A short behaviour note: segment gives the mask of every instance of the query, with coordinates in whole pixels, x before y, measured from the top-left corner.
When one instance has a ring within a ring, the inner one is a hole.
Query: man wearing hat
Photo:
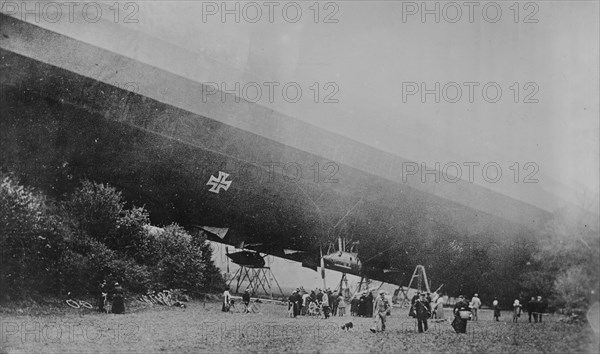
[[[536,303],[536,310],[534,314],[534,318],[536,322],[537,322],[539,318],[539,322],[542,322],[542,315],[545,309],[545,305],[546,305],[542,300],[542,296],[537,296]]]
[[[295,297],[296,309],[295,313],[295,317],[299,315],[300,315],[302,307],[302,293],[300,289],[301,288],[296,288]]]
[[[358,313],[359,317],[366,317],[367,311],[367,303],[366,305],[367,299],[367,291],[363,291],[360,297],[359,296]]]
[[[478,297],[478,295],[479,294],[475,293],[471,301],[471,309],[472,313],[473,321],[477,321],[478,319],[478,310],[481,306],[481,301]]]
[[[417,320],[418,328],[418,332],[421,333],[428,330],[428,326],[427,321],[431,314],[431,310],[430,303],[427,301],[425,293],[421,293],[419,298],[415,302],[415,312]]]
[[[366,317],[373,317],[374,305],[374,300],[375,300],[371,291],[368,291],[366,298],[365,306],[366,308]]]
[[[412,297],[411,301],[411,305],[414,305],[416,301],[420,298],[421,291],[418,290],[414,296]]]
[[[330,300],[329,296],[327,292],[325,292],[323,293],[322,302],[322,306],[323,314],[325,319],[329,318],[330,308]]]
[[[318,304],[320,305],[322,302],[323,293],[321,289],[319,288],[317,292],[316,299]]]
[[[411,306],[409,310],[409,317],[413,317],[414,318],[416,317],[415,308],[415,304],[416,302],[420,297],[421,292],[418,289],[416,293],[412,298],[411,301]]]
[[[370,328],[371,332],[375,333],[379,331],[380,327],[382,332],[385,331],[386,325],[386,320],[389,309],[389,302],[385,299],[385,295],[384,291],[380,291],[380,296],[376,298],[374,306],[375,316],[376,314],[376,320],[375,318],[376,323],[375,328]]]
[[[295,318],[297,315],[297,292],[293,291],[291,295],[289,296],[288,301],[288,311],[289,317],[291,317]]]

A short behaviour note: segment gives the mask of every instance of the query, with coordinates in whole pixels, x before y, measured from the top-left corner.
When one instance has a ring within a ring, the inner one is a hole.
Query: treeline
[[[519,282],[524,292],[529,295],[539,294],[548,298],[551,306],[564,313],[582,315],[594,303],[600,301],[600,272],[600,235],[598,229],[598,214],[588,212],[584,209],[571,209],[565,208],[555,212],[554,217],[537,235],[538,245],[532,253],[526,268],[518,273]]]
[[[390,276],[407,287],[417,264],[424,266],[433,291],[443,284],[441,292],[456,297],[461,294],[470,299],[477,292],[485,306],[490,306],[496,297],[502,308],[509,309],[516,298],[525,304],[534,296],[542,296],[550,311],[559,311],[569,314],[581,314],[600,298],[600,238],[598,226],[597,203],[582,203],[581,207],[566,207],[555,211],[548,219],[540,221],[538,228],[523,228],[509,238],[486,234],[468,236],[449,224],[438,223],[427,229],[420,229],[421,225],[417,221],[407,220],[408,227],[402,232],[409,241],[398,244],[393,235],[376,237],[367,240],[360,246],[364,249],[390,250],[378,259],[385,261],[386,256],[392,268],[397,270]],[[381,269],[387,264],[370,261],[369,266],[375,265]],[[420,286],[415,278],[411,287]],[[365,259],[377,258],[372,256]]]
[[[185,288],[192,296],[199,293],[223,290],[224,280],[211,259],[212,251],[202,234],[192,236],[175,223],[160,230],[150,227],[149,213],[142,207],[126,208],[126,203],[120,192],[109,186],[84,180],[78,188],[59,200],[52,200],[40,192],[22,185],[13,176],[1,175],[0,201],[0,300],[41,296],[51,294],[64,296],[68,292],[83,295],[94,291],[103,278],[110,282],[119,281],[129,291],[135,293],[145,293],[148,289]]]
[[[477,292],[485,305],[490,305],[495,297],[499,300],[501,307],[509,309],[516,298],[525,303],[533,296],[542,296],[551,311],[582,315],[594,303],[600,301],[600,236],[594,214],[581,209],[572,209],[564,208],[554,212],[552,218],[542,228],[527,235],[519,235],[513,240],[472,241],[460,240],[458,234],[453,237],[441,237],[433,241],[431,247],[436,251],[429,254],[419,254],[420,261],[427,266],[427,274],[436,284],[445,283],[442,291],[452,296],[463,294],[469,298]]]

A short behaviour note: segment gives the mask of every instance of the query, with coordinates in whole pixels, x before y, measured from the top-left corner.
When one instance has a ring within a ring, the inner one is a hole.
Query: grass
[[[510,314],[506,311],[501,318],[509,322],[493,322],[491,311],[480,311],[480,321],[468,323],[468,334],[455,334],[448,322],[430,324],[429,332],[417,334],[414,320],[407,317],[405,309],[396,309],[388,319],[387,332],[373,334],[368,329],[374,325],[374,319],[350,317],[337,317],[326,320],[309,317],[288,318],[285,305],[261,303],[261,314],[222,313],[220,302],[192,302],[184,309],[131,302],[124,315],[102,314],[88,310],[72,310],[58,301],[36,306],[0,308],[0,347],[2,352],[15,353],[94,353],[117,352],[133,353],[182,352],[247,352],[251,353],[266,352],[331,352],[376,353],[399,352],[462,352],[469,353],[492,352],[528,353],[565,352],[599,352],[598,339],[594,337],[591,327],[560,323],[557,316],[546,315],[543,323],[526,323],[526,318],[514,325],[510,320]],[[350,331],[341,331],[341,324],[352,321],[355,327]]]

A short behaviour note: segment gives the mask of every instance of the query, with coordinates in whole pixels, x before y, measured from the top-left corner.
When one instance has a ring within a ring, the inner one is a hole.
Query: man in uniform
[[[530,300],[527,304],[528,319],[531,324],[532,320],[532,314],[535,318],[535,322],[537,322],[537,316],[535,313],[537,305],[536,302],[536,298],[532,296]]]
[[[381,327],[381,332],[385,331],[386,325],[386,319],[390,308],[389,303],[385,298],[385,294],[383,290],[379,294],[380,296],[376,298],[374,306],[374,310],[376,318],[376,324],[375,328],[370,328],[371,332],[375,333],[379,331],[379,327]]]
[[[428,326],[427,321],[431,314],[431,308],[429,303],[426,298],[426,294],[421,292],[420,298],[415,301],[415,312],[417,320],[418,326],[418,332],[421,333],[428,330]]]
[[[541,296],[537,296],[536,305],[537,303],[537,308],[536,312],[540,323],[542,322],[542,315],[545,309],[545,304],[542,300],[542,298]]]

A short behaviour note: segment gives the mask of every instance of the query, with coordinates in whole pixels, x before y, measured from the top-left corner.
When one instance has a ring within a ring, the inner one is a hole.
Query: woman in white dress
[[[436,318],[439,319],[443,320],[445,319],[444,310],[444,306],[443,308],[444,302],[444,298],[441,294],[440,297],[439,295],[435,304],[435,310]]]
[[[231,295],[230,295],[229,291],[229,287],[227,287],[224,289],[223,296],[223,302],[222,311],[224,312],[228,312],[230,308]]]

